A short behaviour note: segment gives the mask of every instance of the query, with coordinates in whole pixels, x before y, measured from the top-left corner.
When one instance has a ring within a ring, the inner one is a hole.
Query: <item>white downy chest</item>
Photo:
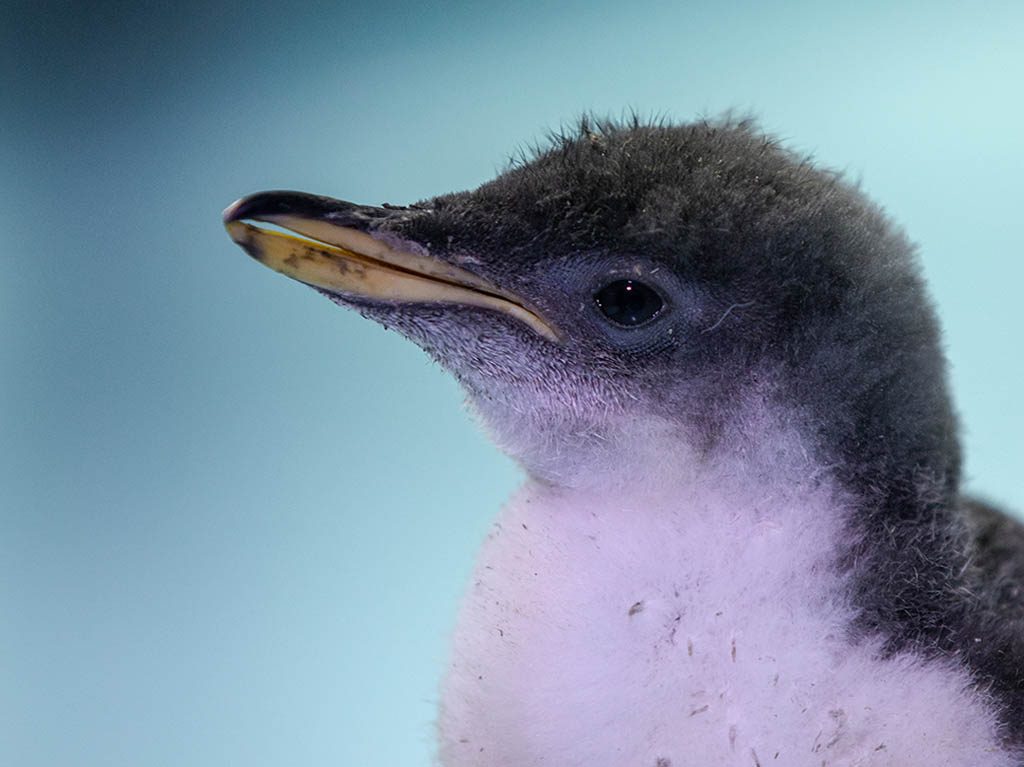
[[[992,708],[972,689],[966,671],[907,655],[881,659],[872,643],[850,644],[844,635],[852,614],[833,564],[842,514],[827,487],[786,495],[763,486],[728,492],[697,487],[638,498],[613,490],[566,493],[528,485],[502,513],[482,551],[460,615],[441,706],[441,763],[447,767],[714,767],[720,765],[811,767],[1005,767],[1016,762],[998,747]]]

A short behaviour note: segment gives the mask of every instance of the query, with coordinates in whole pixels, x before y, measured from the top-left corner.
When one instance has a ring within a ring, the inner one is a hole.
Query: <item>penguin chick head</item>
[[[475,190],[440,196],[408,207],[369,207],[293,192],[267,192],[241,199],[224,213],[230,235],[255,258],[411,338],[457,376],[496,442],[536,477],[566,483],[583,474],[632,472],[673,446],[699,456],[718,449],[742,449],[743,435],[757,438],[751,421],[769,411],[798,431],[803,442],[855,455],[863,465],[910,457],[929,474],[955,484],[957,459],[935,323],[909,243],[860,192],[762,135],[747,121],[704,122],[681,126],[584,122],[579,128]],[[297,233],[287,236],[245,221],[274,223]]]

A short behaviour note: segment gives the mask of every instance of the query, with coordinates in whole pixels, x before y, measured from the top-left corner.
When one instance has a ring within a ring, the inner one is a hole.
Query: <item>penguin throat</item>
[[[777,485],[795,488],[813,486],[829,475],[830,463],[817,455],[795,425],[798,421],[759,397],[750,396],[736,406],[713,438],[684,420],[643,412],[607,409],[604,413],[592,407],[538,412],[522,408],[510,413],[491,404],[471,402],[486,431],[499,447],[524,467],[529,477],[540,484],[571,490],[591,490],[605,494],[623,489],[635,495],[669,496],[708,481],[708,477],[727,477],[730,484],[745,487]]]

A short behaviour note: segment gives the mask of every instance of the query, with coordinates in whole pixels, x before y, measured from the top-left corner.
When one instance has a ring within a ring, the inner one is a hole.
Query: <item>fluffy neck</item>
[[[728,418],[716,416],[713,436],[700,418],[662,416],[656,407],[623,407],[621,403],[609,404],[603,411],[593,406],[577,410],[561,406],[548,408],[526,407],[511,397],[485,401],[470,399],[470,405],[495,444],[523,466],[532,482],[566,491],[591,491],[602,494],[622,489],[632,493],[677,494],[679,490],[706,482],[708,477],[724,473],[732,486],[753,486],[767,483],[799,489],[826,476],[832,465],[810,447],[797,417],[772,401],[770,394],[753,389],[738,393],[726,408],[721,402],[708,402],[706,408],[728,412]]]

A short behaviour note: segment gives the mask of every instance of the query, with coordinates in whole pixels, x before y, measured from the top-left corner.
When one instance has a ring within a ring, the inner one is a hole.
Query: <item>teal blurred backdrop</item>
[[[457,600],[490,517],[519,480],[516,469],[476,432],[455,386],[413,346],[250,261],[225,237],[220,210],[244,192],[292,187],[368,203],[403,203],[484,182],[517,150],[588,110],[616,115],[629,108],[682,120],[737,107],[824,164],[844,170],[889,210],[919,244],[944,323],[965,435],[970,488],[1024,511],[1021,311],[1024,150],[1024,3],[1008,2],[721,2],[633,4],[590,0],[492,9],[485,4],[361,3],[279,7],[266,3],[93,4],[5,3],[0,7],[0,583],[0,764],[14,766],[429,765],[436,689]]]

